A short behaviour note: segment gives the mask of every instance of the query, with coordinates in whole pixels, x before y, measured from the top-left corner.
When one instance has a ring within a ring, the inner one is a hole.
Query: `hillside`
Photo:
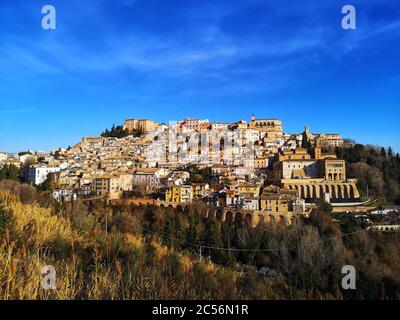
[[[203,220],[192,213],[183,214],[172,210],[152,207],[109,207],[99,203],[86,204],[78,202],[62,207],[46,204],[39,193],[28,196],[17,189],[22,187],[13,184],[14,194],[4,190],[0,191],[1,212],[0,219],[1,245],[0,266],[5,272],[0,273],[0,299],[282,299],[398,299],[400,290],[400,274],[398,269],[400,252],[396,235],[373,233],[332,223],[328,213],[319,212],[310,219],[288,228],[282,225],[263,225],[253,229],[243,224],[221,223],[213,219]],[[357,291],[348,292],[340,290],[341,267],[347,264],[355,265],[357,272]],[[45,264],[54,266],[57,273],[57,290],[45,292],[41,287],[40,269]],[[271,278],[259,276],[254,270],[263,266],[276,269],[277,276]],[[235,248],[240,250],[218,250],[214,247]],[[198,245],[204,246],[200,262]]]
[[[93,221],[91,217],[76,217],[70,219],[54,214],[53,209],[41,207],[37,204],[22,204],[17,197],[2,189],[0,193],[1,213],[0,226],[2,234],[0,256],[0,266],[3,271],[0,276],[0,299],[152,299],[235,298],[239,294],[235,284],[240,278],[239,274],[205,261],[199,262],[191,256],[178,254],[174,249],[169,249],[156,240],[117,231],[115,227],[106,235],[101,224]],[[57,288],[54,292],[41,289],[40,269],[44,264],[53,265],[57,273]],[[272,299],[273,295],[270,289],[267,293]]]
[[[358,187],[364,199],[368,196],[381,200],[382,203],[396,204],[400,204],[400,157],[398,153],[394,153],[390,146],[387,150],[383,147],[378,147],[359,144],[356,144],[349,148],[336,148],[336,153],[339,159],[344,159],[348,163],[347,172],[348,176],[358,180]]]

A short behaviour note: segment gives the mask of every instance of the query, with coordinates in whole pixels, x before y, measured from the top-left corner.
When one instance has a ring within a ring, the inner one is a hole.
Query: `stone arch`
[[[335,173],[333,175],[333,180],[336,181],[338,180],[338,175],[339,174]]]
[[[229,210],[226,214],[226,216],[225,220],[228,221],[233,222],[235,219],[235,214],[230,211]]]
[[[286,217],[283,215],[279,215],[279,223],[283,223],[286,224]]]
[[[355,197],[354,189],[352,185],[350,185],[350,198],[352,199],[356,198]]]
[[[296,185],[294,186],[293,186],[296,191],[297,191],[297,195],[300,197],[301,197],[301,193],[300,186]]]
[[[338,198],[342,198],[343,200],[344,196],[344,191],[342,185],[338,185],[337,187],[338,191]]]
[[[235,223],[237,224],[241,224],[243,223],[243,219],[241,214],[238,212],[237,214],[236,212],[235,219]]]
[[[345,185],[344,186],[344,198],[349,199],[347,198],[351,198],[350,197],[349,185],[347,184]]]
[[[177,205],[176,208],[177,211],[179,212],[183,212],[183,207],[181,205]]]
[[[260,214],[258,216],[258,222],[259,226],[261,224],[266,224],[266,218],[265,220],[264,215]]]
[[[269,221],[271,224],[275,224],[276,222],[274,215],[269,215]]]
[[[306,185],[306,198],[312,198],[312,186],[308,185]]]
[[[334,200],[335,199],[337,198],[337,194],[336,189],[334,185],[331,185],[331,196]]]
[[[252,226],[252,219],[253,221],[252,216],[250,213],[246,213],[248,214],[245,214],[245,219],[246,223],[250,226]]]
[[[330,193],[330,190],[329,185],[325,185],[324,188],[325,186],[325,192],[323,193]]]
[[[317,188],[317,197],[320,198],[322,197],[324,192],[324,188],[323,185],[318,185]]]
[[[197,215],[199,214],[199,210],[201,210],[197,207],[199,206],[195,206],[190,208],[192,209],[191,212],[192,214]]]
[[[300,185],[300,197],[304,199],[305,197],[305,189],[304,185]]]
[[[189,205],[185,205],[187,206],[184,206],[182,211],[184,214],[189,215],[191,212],[191,206]]]
[[[313,199],[317,198],[316,197],[316,189],[315,185],[311,185],[309,186],[310,188],[310,195],[309,197]]]
[[[209,210],[210,209],[204,208],[201,210],[201,217],[205,219],[206,218],[208,218]]]
[[[224,221],[225,220],[224,213],[222,209],[218,209],[216,213],[216,218],[221,221]]]
[[[215,218],[216,216],[216,210],[212,209],[209,209],[208,215],[209,219],[210,217]]]
[[[303,185],[304,196],[303,198],[305,199],[309,197],[308,194],[309,196],[309,192],[308,185]]]

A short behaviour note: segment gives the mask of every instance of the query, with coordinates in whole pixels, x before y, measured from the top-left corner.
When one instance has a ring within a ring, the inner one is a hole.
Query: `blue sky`
[[[393,147],[400,152],[400,0],[333,1],[295,0],[198,1],[190,0],[123,0],[49,1],[1,0],[0,5],[0,151],[43,150],[76,144],[82,136],[99,134],[104,128],[121,123],[127,118],[150,118],[162,122],[189,117],[197,117],[223,121],[249,119],[252,113],[261,118],[281,118],[286,132],[301,132],[306,124],[315,132],[336,132],[360,142]],[[45,32],[41,27],[41,7],[50,3],[57,8],[57,30]],[[346,4],[355,5],[357,12],[357,30],[341,29],[341,7]]]

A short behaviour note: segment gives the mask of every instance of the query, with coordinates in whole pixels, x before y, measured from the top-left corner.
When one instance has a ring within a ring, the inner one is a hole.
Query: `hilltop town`
[[[144,203],[155,203],[159,205],[176,207],[195,201],[202,200],[211,207],[249,211],[264,219],[288,219],[295,214],[307,214],[308,209],[320,199],[339,206],[359,201],[360,196],[356,180],[347,178],[345,161],[335,156],[334,148],[352,143],[343,140],[339,134],[311,133],[306,126],[303,133],[295,134],[284,133],[282,121],[274,119],[258,119],[254,115],[249,122],[242,120],[234,123],[212,122],[207,120],[187,119],[165,125],[146,119],[127,119],[123,125],[105,131],[101,136],[85,137],[73,147],[60,148],[47,153],[25,153],[18,158],[4,155],[0,159],[5,164],[26,165],[25,179],[34,185],[47,184],[55,199],[61,202],[78,198],[115,200],[122,199],[139,199]]]
[[[9,295],[7,287],[0,288],[9,297],[48,298],[48,292],[40,288],[38,267],[31,261],[53,265],[57,270],[58,283],[74,283],[73,287],[60,285],[51,297],[129,299],[158,298],[251,299],[354,299],[354,293],[339,288],[343,265],[355,265],[360,271],[360,288],[357,292],[365,298],[399,298],[398,247],[399,216],[397,183],[400,171],[400,156],[389,149],[360,145],[337,134],[312,133],[307,126],[302,133],[285,133],[281,120],[259,119],[253,116],[250,120],[227,123],[190,119],[164,124],[145,119],[127,119],[123,124],[107,129],[98,136],[84,137],[74,146],[56,149],[48,153],[25,151],[18,154],[0,153],[0,231],[3,235],[4,254],[0,259],[4,265],[16,265],[19,282]],[[2,275],[2,283],[7,283],[15,274],[9,271]],[[152,281],[144,283],[147,289],[139,290],[144,276]]]

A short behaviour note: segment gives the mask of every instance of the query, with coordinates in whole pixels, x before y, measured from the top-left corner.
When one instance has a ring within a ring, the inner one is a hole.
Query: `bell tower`
[[[304,131],[307,143],[308,142],[310,142],[310,137],[311,139],[310,134],[309,127],[307,126],[305,126],[305,131]]]
[[[320,143],[319,139],[316,143],[314,150],[314,158],[318,160],[320,160],[322,157],[322,152],[320,144]]]

